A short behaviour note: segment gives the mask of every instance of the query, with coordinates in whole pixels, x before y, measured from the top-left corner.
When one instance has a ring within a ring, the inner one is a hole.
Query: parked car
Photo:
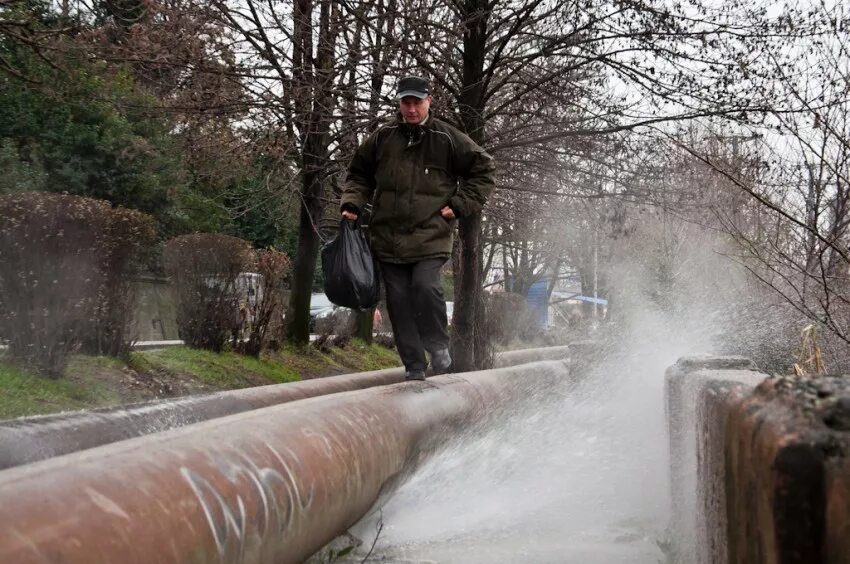
[[[310,321],[309,325],[311,333],[315,331],[316,320],[322,318],[331,314],[336,306],[332,303],[324,293],[313,293],[311,296],[310,311]]]

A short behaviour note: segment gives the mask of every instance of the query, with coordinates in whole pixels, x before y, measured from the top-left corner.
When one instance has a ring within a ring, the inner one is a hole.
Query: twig
[[[374,549],[382,531],[384,525],[383,520],[383,514],[381,508],[379,518],[377,524],[377,528],[376,535],[368,552],[361,562],[361,564],[365,563],[371,555]]]

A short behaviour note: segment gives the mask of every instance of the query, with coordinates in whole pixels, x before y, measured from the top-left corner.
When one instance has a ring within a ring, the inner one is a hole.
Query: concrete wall
[[[742,357],[684,357],[667,370],[665,384],[665,401],[669,438],[671,497],[671,521],[670,532],[673,540],[674,558],[679,563],[717,563],[709,555],[706,548],[708,542],[704,522],[709,521],[714,522],[718,518],[705,515],[704,510],[709,501],[716,499],[713,495],[706,500],[699,498],[697,494],[704,484],[697,484],[698,462],[706,459],[708,446],[703,439],[702,419],[698,415],[698,407],[706,390],[724,389],[737,384],[752,387],[765,377],[752,362]]]
[[[697,456],[696,479],[696,535],[697,563],[724,564],[728,563],[727,550],[727,528],[726,477],[725,438],[728,406],[749,395],[753,388],[752,383],[739,383],[720,380],[708,382],[698,396],[696,414],[697,428],[696,451]]]
[[[756,371],[740,369],[744,359],[683,359],[668,371],[666,393],[670,441],[672,510],[671,530],[676,562],[721,564],[792,563],[850,564],[850,379],[843,377],[796,378],[792,377],[769,377]]]
[[[176,321],[176,304],[171,286],[166,279],[147,277],[133,281],[133,287],[135,302],[132,335],[133,341],[158,341],[179,339]]]
[[[789,377],[768,379],[749,395],[732,399],[725,406],[727,425],[725,437],[727,521],[729,563],[757,562],[850,563],[850,401],[850,381],[844,377],[803,379]]]

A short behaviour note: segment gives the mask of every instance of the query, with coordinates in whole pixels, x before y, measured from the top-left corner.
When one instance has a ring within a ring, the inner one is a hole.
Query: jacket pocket
[[[447,219],[441,216],[440,214],[440,218],[445,226],[448,232],[450,233],[453,231],[457,221],[457,219]]]
[[[423,172],[425,192],[430,195],[444,197],[446,198],[450,197],[456,182],[447,169],[440,165],[434,164],[426,164]]]
[[[447,221],[438,213],[437,213],[418,223],[413,230],[414,236],[420,244],[427,246],[434,244],[435,242],[444,240],[450,236],[451,231],[451,227]]]

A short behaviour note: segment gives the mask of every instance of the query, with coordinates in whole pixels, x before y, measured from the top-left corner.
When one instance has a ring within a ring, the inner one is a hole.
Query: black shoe
[[[416,381],[414,380],[425,381],[425,371],[421,369],[414,369],[412,370],[407,370],[405,373],[405,379],[408,381]]]
[[[444,374],[449,370],[452,364],[452,360],[448,349],[442,349],[431,354],[431,366],[433,374]]]

